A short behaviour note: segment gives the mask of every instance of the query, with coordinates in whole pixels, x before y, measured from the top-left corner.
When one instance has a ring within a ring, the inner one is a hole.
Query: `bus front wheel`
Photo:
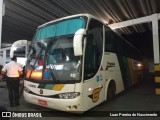
[[[112,100],[115,96],[116,90],[116,86],[114,81],[111,81],[108,86],[107,93],[107,100],[106,98],[107,102],[108,102]]]

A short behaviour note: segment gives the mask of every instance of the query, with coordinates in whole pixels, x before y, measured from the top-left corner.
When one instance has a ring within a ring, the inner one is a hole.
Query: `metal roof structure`
[[[2,20],[2,47],[10,46],[14,41],[22,39],[26,39],[31,40],[37,27],[40,25],[52,20],[71,15],[83,13],[88,13],[98,17],[108,24],[116,23],[124,21],[151,15],[155,13],[160,13],[160,0],[4,0],[5,6],[5,14]],[[144,23],[146,24],[135,25],[127,27],[117,29],[115,30],[131,43],[137,47],[144,51],[150,48],[151,55],[153,51],[152,44],[152,32],[151,34],[152,27],[151,23]],[[147,50],[144,56],[152,57],[152,55],[147,56],[148,52]],[[145,45],[141,44],[145,41]]]

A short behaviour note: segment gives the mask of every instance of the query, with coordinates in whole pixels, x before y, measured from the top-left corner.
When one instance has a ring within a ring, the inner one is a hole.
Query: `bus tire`
[[[107,102],[111,101],[115,96],[116,90],[116,86],[114,81],[113,80],[111,81],[110,82],[108,86],[107,93],[107,99],[106,97]]]

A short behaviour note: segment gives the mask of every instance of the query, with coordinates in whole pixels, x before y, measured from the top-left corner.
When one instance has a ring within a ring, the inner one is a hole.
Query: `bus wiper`
[[[52,70],[52,69],[49,68],[49,70],[53,79],[53,80],[57,81],[55,76]]]
[[[55,65],[53,64],[54,65],[49,65],[49,69],[48,67],[50,74],[51,72],[51,75],[53,79],[53,80],[58,81],[55,76],[54,73]]]

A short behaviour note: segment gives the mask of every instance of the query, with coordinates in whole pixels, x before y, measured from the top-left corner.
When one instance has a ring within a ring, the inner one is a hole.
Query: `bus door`
[[[84,77],[83,96],[84,94],[83,100],[84,110],[87,110],[94,106],[95,106],[100,103],[104,100],[104,96],[103,94],[104,88],[103,83],[104,85],[104,77],[105,77],[102,69],[101,68],[101,64],[103,49],[103,41],[102,37],[103,25],[97,21],[96,20],[92,20],[91,22],[90,20],[90,25],[88,26],[92,26],[91,29],[88,30],[88,35],[87,35],[85,51],[84,69]]]

